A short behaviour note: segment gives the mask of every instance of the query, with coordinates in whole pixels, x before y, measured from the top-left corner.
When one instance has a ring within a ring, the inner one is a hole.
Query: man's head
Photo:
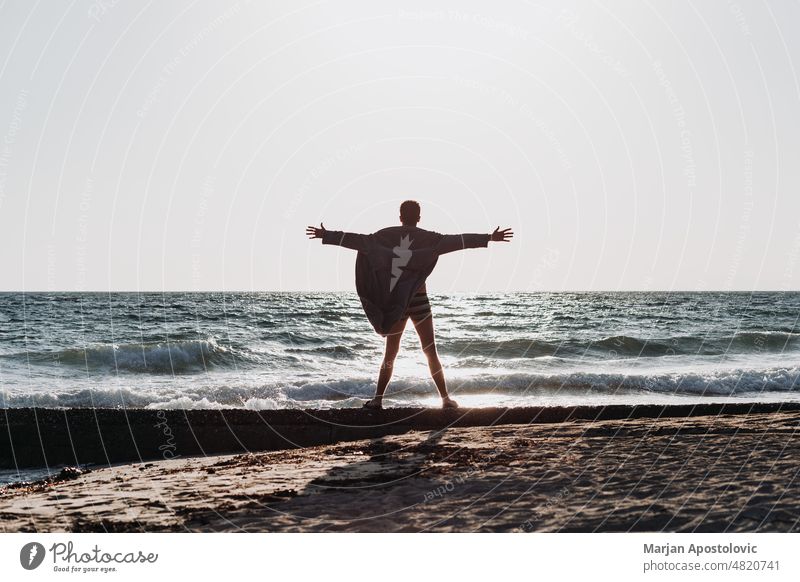
[[[420,219],[420,205],[415,200],[405,200],[400,207],[400,217],[401,223],[405,226],[416,226]]]

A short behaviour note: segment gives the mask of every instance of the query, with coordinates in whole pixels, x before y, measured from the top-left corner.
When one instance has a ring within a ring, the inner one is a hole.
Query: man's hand
[[[513,231],[509,228],[504,229],[501,231],[498,226],[492,234],[490,240],[494,242],[509,242],[513,236]]]
[[[321,221],[320,228],[317,228],[309,225],[306,229],[306,233],[309,239],[319,238],[323,238],[324,234],[325,234],[326,230],[323,223]]]

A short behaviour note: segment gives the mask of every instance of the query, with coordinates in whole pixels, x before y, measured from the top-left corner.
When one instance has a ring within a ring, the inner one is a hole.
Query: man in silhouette
[[[449,397],[442,367],[436,348],[433,320],[425,284],[426,279],[433,270],[440,255],[462,249],[488,246],[488,242],[509,242],[513,235],[511,228],[497,229],[491,234],[466,234],[444,235],[416,227],[421,217],[419,203],[408,199],[400,205],[400,226],[389,227],[368,235],[327,230],[321,222],[319,229],[309,225],[305,231],[310,239],[321,238],[323,244],[335,244],[358,251],[356,263],[356,288],[366,314],[376,331],[386,338],[385,354],[380,369],[375,396],[363,406],[369,409],[380,409],[386,388],[391,378],[394,362],[399,350],[402,334],[409,318],[413,322],[433,380],[442,399],[443,408],[457,408],[457,403]]]

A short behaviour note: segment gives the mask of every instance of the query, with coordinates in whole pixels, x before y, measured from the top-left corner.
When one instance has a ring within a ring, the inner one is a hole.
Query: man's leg
[[[442,398],[445,405],[455,405],[454,401],[450,400],[447,389],[442,365],[438,355],[435,343],[435,334],[433,324],[433,316],[429,314],[423,319],[413,321],[417,333],[419,337],[422,349],[427,359],[430,372],[439,393]]]
[[[376,405],[380,405],[384,394],[392,375],[394,362],[399,351],[402,336],[407,320],[408,319],[404,318],[397,322],[391,329],[386,337],[385,354],[381,365],[375,397],[369,402]]]

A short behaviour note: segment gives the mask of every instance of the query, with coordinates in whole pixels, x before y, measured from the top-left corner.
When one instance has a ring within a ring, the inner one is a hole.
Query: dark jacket
[[[356,279],[356,289],[367,317],[378,334],[385,336],[394,324],[401,319],[411,299],[433,270],[440,255],[454,251],[468,248],[487,247],[491,234],[462,234],[446,235],[411,226],[396,226],[383,229],[368,235],[326,230],[321,243],[338,245],[358,251],[355,273]]]

